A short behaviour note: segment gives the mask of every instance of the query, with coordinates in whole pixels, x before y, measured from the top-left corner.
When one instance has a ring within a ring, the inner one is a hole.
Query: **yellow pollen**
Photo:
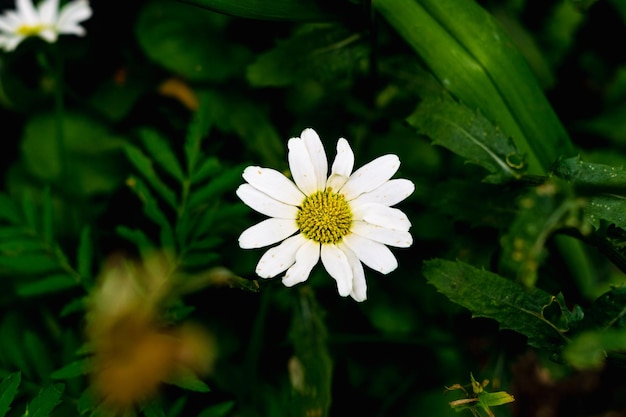
[[[33,26],[25,25],[21,25],[21,26],[17,28],[16,33],[25,37],[34,36],[38,35],[39,33],[45,29],[45,25],[37,25]]]
[[[319,191],[307,197],[302,204],[301,208],[296,219],[297,224],[300,230],[305,237],[319,243],[326,244],[335,244],[341,241],[342,238],[349,233],[352,216],[349,205],[342,194],[332,193],[331,189],[324,191]]]

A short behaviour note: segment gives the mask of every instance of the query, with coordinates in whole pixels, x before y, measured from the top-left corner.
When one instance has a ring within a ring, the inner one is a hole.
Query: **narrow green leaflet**
[[[224,417],[228,415],[235,405],[235,401],[227,401],[214,405],[210,406],[204,409],[197,417]]]
[[[222,194],[226,192],[232,192],[242,181],[241,176],[246,165],[239,165],[223,171],[218,175],[213,178],[207,183],[199,187],[192,193],[188,203],[191,208],[204,204],[211,203],[219,200]]]
[[[555,351],[559,349],[567,339],[566,334],[569,330],[568,323],[563,326],[557,326],[544,315],[544,311],[555,302],[555,297],[537,288],[525,288],[519,284],[488,271],[480,269],[460,261],[456,262],[438,259],[434,259],[425,262],[423,272],[429,283],[433,285],[452,301],[470,310],[475,317],[486,317],[498,321],[502,329],[509,329],[527,336],[529,345],[539,348]]]
[[[81,231],[76,259],[77,271],[81,277],[86,278],[91,277],[92,273],[93,253],[93,245],[91,237],[91,230],[89,226],[85,226]]]
[[[464,158],[469,162],[479,165],[488,170],[491,174],[484,178],[485,182],[498,184],[521,178],[526,169],[525,156],[521,154],[511,139],[504,134],[501,130],[478,112],[445,96],[440,98],[428,98],[421,102],[416,110],[407,120],[419,133],[429,136],[434,144],[443,146]]]
[[[160,208],[157,201],[144,182],[137,178],[132,177],[127,183],[128,183],[131,189],[135,192],[142,202],[144,211],[147,217],[157,224],[160,227],[161,247],[174,247],[174,239],[172,229],[167,217]]]
[[[180,164],[166,139],[161,136],[157,131],[150,129],[142,129],[140,133],[140,139],[154,161],[158,163],[163,169],[175,179],[182,183],[184,176],[182,168]]]
[[[18,387],[21,381],[21,372],[14,372],[3,379],[0,385],[0,417],[4,417],[11,408],[11,404],[14,398],[18,391]]]
[[[15,224],[21,222],[21,218],[18,207],[12,199],[8,195],[4,193],[0,193],[0,220],[4,220],[10,223]]]
[[[56,370],[50,374],[50,377],[54,379],[70,379],[79,377],[85,374],[90,371],[91,366],[91,362],[89,358],[81,359],[68,364],[61,368]]]
[[[589,163],[584,161],[578,156],[570,158],[560,159],[553,168],[553,175],[570,182],[584,195],[588,197],[588,202],[585,208],[587,219],[597,229],[600,225],[600,220],[606,220],[622,228],[626,228],[626,171],[621,167],[617,167],[601,164]]]
[[[349,31],[343,26],[336,26],[327,25],[313,27],[308,30],[297,32],[289,38],[280,42],[272,49],[260,55],[252,64],[247,67],[247,79],[252,85],[260,87],[272,86],[276,87],[290,85],[310,78],[325,80],[340,77],[345,77],[356,71],[368,58],[368,48],[362,36]]]
[[[27,405],[26,412],[24,413],[24,417],[45,417],[49,416],[56,406],[61,403],[61,396],[65,388],[65,385],[61,383],[56,383],[41,389],[36,397]]]
[[[129,160],[148,182],[172,208],[176,208],[177,204],[176,200],[177,200],[175,193],[163,182],[153,167],[152,160],[145,155],[139,148],[129,144],[125,144],[123,148]]]
[[[79,284],[76,278],[64,273],[63,273],[46,276],[36,281],[28,282],[22,282],[18,283],[16,291],[19,296],[24,297],[32,297],[42,295],[50,294],[61,291],[78,286]]]
[[[187,368],[181,367],[175,371],[177,372],[168,380],[164,382],[174,385],[187,390],[199,392],[210,392],[210,387],[203,381],[192,371]]]

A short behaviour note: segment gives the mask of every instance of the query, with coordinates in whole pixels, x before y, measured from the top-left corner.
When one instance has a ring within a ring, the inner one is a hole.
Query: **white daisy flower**
[[[294,182],[276,170],[255,166],[247,167],[242,174],[246,182],[235,191],[241,200],[256,211],[271,217],[245,230],[239,237],[239,246],[245,249],[265,247],[282,241],[279,245],[271,248],[262,256],[256,268],[256,273],[262,278],[270,278],[286,271],[282,281],[288,287],[305,281],[320,258],[326,270],[336,281],[339,294],[344,297],[349,295],[358,302],[366,300],[366,282],[362,263],[384,275],[397,268],[397,260],[387,246],[408,247],[413,243],[409,230],[411,225],[406,215],[392,206],[408,197],[414,190],[414,184],[408,179],[390,179],[400,167],[399,157],[392,154],[381,156],[353,172],[354,155],[347,141],[341,137],[337,143],[337,154],[328,177],[328,161],[321,141],[314,129],[305,129],[299,138],[291,138],[288,142],[288,161]]]
[[[92,13],[88,0],[74,0],[67,3],[59,10],[59,0],[43,0],[36,8],[31,0],[16,0],[16,10],[5,11],[0,17],[0,46],[6,51],[13,51],[21,41],[30,36],[38,36],[51,44],[56,41],[59,34],[71,34],[83,36],[86,30],[78,24],[90,17]]]

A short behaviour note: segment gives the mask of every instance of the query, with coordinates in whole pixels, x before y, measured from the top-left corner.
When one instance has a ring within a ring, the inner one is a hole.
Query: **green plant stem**
[[[58,182],[63,185],[69,179],[68,172],[68,159],[64,131],[64,116],[65,112],[64,91],[64,80],[63,78],[64,68],[62,55],[58,44],[53,44],[53,61],[50,69],[54,82],[54,96],[55,118],[55,124],[56,132],[55,137],[59,163],[59,169]]]

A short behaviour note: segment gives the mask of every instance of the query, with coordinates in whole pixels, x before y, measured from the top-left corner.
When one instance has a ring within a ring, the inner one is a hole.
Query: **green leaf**
[[[150,129],[141,129],[140,136],[143,144],[149,153],[153,160],[157,162],[165,171],[180,182],[185,178],[179,162],[176,158],[174,153],[168,143],[157,131]]]
[[[222,172],[218,175],[210,180],[207,184],[193,190],[190,196],[188,204],[191,208],[206,204],[210,204],[215,201],[219,201],[222,194],[228,191],[233,192],[242,181],[242,175],[245,165],[238,165]]]
[[[622,228],[626,228],[626,171],[621,167],[615,167],[602,164],[590,163],[582,161],[579,155],[575,157],[561,159],[554,164],[553,175],[573,183],[577,192],[588,197],[588,202],[585,208],[585,213],[590,223],[598,230],[601,220],[606,220]]]
[[[189,369],[185,367],[181,367],[176,370],[176,373],[165,382],[169,384],[177,386],[186,390],[198,392],[208,392],[211,390],[208,385],[199,378],[194,372]]]
[[[61,273],[62,274],[54,274],[41,279],[26,283],[19,283],[16,290],[18,295],[22,297],[31,297],[55,293],[78,286],[79,282],[73,277],[69,275]]]
[[[49,254],[39,253],[29,254],[20,254],[16,256],[10,256],[4,255],[0,256],[0,269],[5,268],[13,273],[29,275],[34,275],[58,271],[60,267],[57,259]]]
[[[525,158],[519,151],[511,139],[477,111],[458,103],[447,97],[441,98],[426,98],[406,121],[414,127],[421,133],[430,137],[434,144],[443,146],[456,153],[470,162],[481,166],[491,172],[483,181],[490,183],[502,183],[521,178],[527,168]]]
[[[67,152],[63,157],[64,161],[72,171],[72,183],[59,185],[67,187],[71,185],[74,193],[78,190],[87,194],[110,192],[119,185],[123,177],[119,168],[121,159],[120,148],[125,139],[112,133],[107,126],[95,119],[80,113],[66,112],[63,118],[64,144]],[[62,160],[56,139],[57,120],[55,114],[51,112],[37,115],[30,118],[25,126],[22,141],[22,159],[27,172],[47,183],[60,180]]]
[[[264,87],[270,86],[281,87],[301,82],[306,79],[311,78],[323,81],[348,76],[364,66],[368,58],[368,48],[361,35],[348,31],[344,26],[338,25],[311,26],[308,30],[301,30],[288,39],[278,43],[274,48],[258,56],[256,60],[247,68],[247,79],[253,86]]]
[[[321,8],[316,0],[241,0],[236,2],[228,0],[189,0],[190,3],[218,12],[245,18],[264,20],[289,21],[323,21],[337,18],[329,12]]]
[[[161,179],[153,167],[152,160],[145,155],[140,149],[130,144],[125,144],[124,150],[129,160],[160,196],[174,209],[177,207],[177,199],[176,195]]]
[[[145,417],[166,417],[166,415],[161,406],[155,401],[150,401],[142,405],[141,409]]]
[[[620,329],[606,329],[608,330],[586,331],[576,336],[563,350],[562,355],[566,362],[578,369],[596,369],[602,367],[607,357],[608,353],[617,351],[626,352],[626,333]]]
[[[171,226],[165,214],[161,210],[156,200],[144,183],[138,178],[131,178],[127,183],[131,189],[135,192],[142,202],[144,211],[147,217],[157,224],[160,228],[160,243],[162,247],[170,248],[174,248],[174,238]]]
[[[56,370],[49,375],[53,379],[70,379],[79,377],[89,372],[91,368],[90,369],[91,362],[89,358],[86,358],[75,361]]]
[[[64,392],[65,384],[57,383],[41,389],[38,394],[27,406],[24,417],[48,417],[50,414],[57,405],[61,403],[61,396]]]
[[[608,291],[603,294],[594,301],[587,311],[587,317],[592,322],[594,327],[601,329],[615,328],[620,329],[626,326],[626,286],[619,286]]]
[[[4,193],[0,193],[0,219],[8,221],[9,223],[16,224],[21,223],[21,217],[18,208],[13,200],[8,195]]]
[[[138,248],[142,251],[150,250],[155,248],[156,246],[146,234],[142,231],[137,229],[133,229],[123,226],[118,226],[116,229],[117,234],[118,234],[134,244]]]
[[[54,235],[53,226],[54,217],[53,210],[53,205],[49,187],[46,187],[43,194],[42,201],[42,232],[41,234],[45,242],[51,244],[53,240],[53,233]]]
[[[49,352],[48,347],[39,335],[39,334],[29,329],[24,331],[23,332],[23,350],[27,353],[29,362],[32,366],[36,374],[37,379],[42,380],[47,380],[53,368],[51,351]]]
[[[515,398],[510,394],[504,391],[500,391],[498,392],[483,392],[478,395],[479,403],[482,407],[486,409],[490,407],[502,405],[513,402]]]
[[[197,169],[192,174],[190,179],[193,185],[194,184],[202,182],[219,173],[222,168],[218,158],[212,157],[206,157],[200,164]]]
[[[197,417],[226,417],[235,406],[235,401],[227,401],[214,405],[210,406],[204,409]]]
[[[199,98],[199,107],[194,113],[185,138],[184,150],[187,162],[187,171],[193,183],[200,180],[193,178],[198,176],[197,172],[204,171],[206,162],[211,160],[218,161],[216,158],[211,157],[205,158],[198,169],[196,165],[202,154],[201,149],[201,143],[208,135],[213,122],[214,110],[211,103],[214,97],[209,93],[203,91],[198,94]]]
[[[232,42],[223,42],[225,27],[229,21],[228,17],[197,8],[187,4],[162,0],[145,3],[138,16],[135,31],[139,44],[148,57],[166,69],[194,81],[205,81],[222,82],[239,74],[251,57],[250,51],[242,45]]]
[[[18,387],[21,381],[21,372],[14,372],[3,379],[0,385],[0,417],[4,417],[11,408],[11,404],[16,395],[18,391]]]
[[[91,238],[91,230],[89,226],[85,226],[81,231],[78,247],[76,261],[78,274],[83,278],[91,277],[92,273],[91,269],[93,260],[93,246]]]
[[[504,275],[514,277],[520,282],[529,287],[534,286],[537,279],[537,272],[544,260],[546,255],[545,245],[548,239],[558,229],[566,226],[573,227],[583,227],[580,221],[580,201],[572,196],[567,184],[551,180],[529,191],[516,200],[518,211],[508,230],[501,240],[502,254],[499,260],[499,267]]]
[[[423,272],[429,283],[433,285],[452,301],[470,310],[474,317],[486,317],[498,321],[502,329],[509,329],[527,336],[529,345],[536,347],[554,351],[558,350],[565,342],[569,323],[562,327],[556,325],[545,317],[544,311],[555,302],[555,297],[537,288],[526,288],[514,282],[489,271],[479,269],[460,261],[455,262],[437,259],[424,262]]]

